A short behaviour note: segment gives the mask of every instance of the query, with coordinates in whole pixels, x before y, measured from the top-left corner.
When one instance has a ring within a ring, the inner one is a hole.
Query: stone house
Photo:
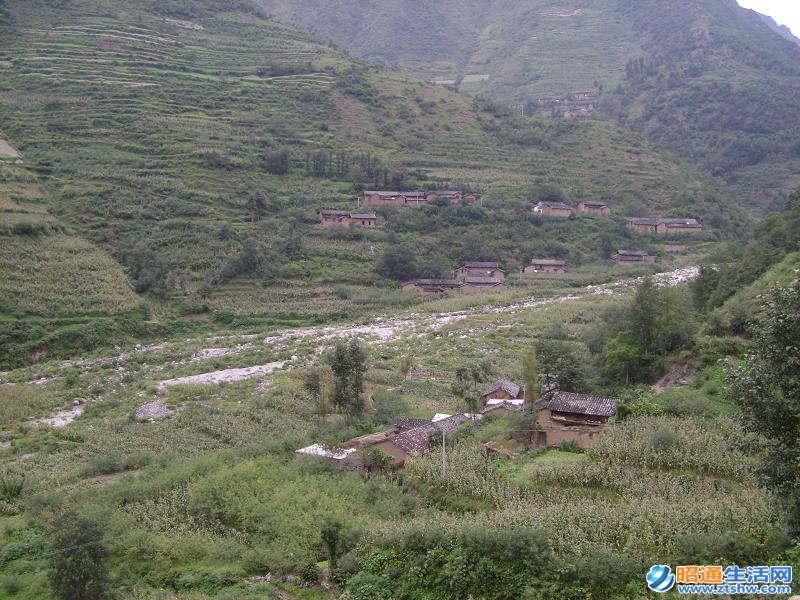
[[[350,213],[351,225],[352,226],[371,228],[379,227],[384,224],[384,220],[373,213]]]
[[[477,278],[487,278],[497,280],[502,283],[505,279],[506,273],[497,262],[465,262],[456,272],[456,279]]]
[[[563,274],[566,272],[566,261],[558,259],[532,259],[531,264],[524,269],[524,273],[529,274],[548,274],[546,273]]]
[[[584,214],[607,215],[611,215],[611,210],[608,204],[602,202],[590,201],[583,201],[577,205],[577,212]]]
[[[573,443],[583,448],[589,448],[610,418],[616,415],[617,407],[617,399],[594,395],[578,394],[558,391],[550,400],[537,403],[538,412],[536,425],[532,441],[534,447],[558,448],[565,443]]]
[[[575,213],[575,209],[571,206],[562,202],[540,202],[532,209],[534,213],[543,216],[564,218],[573,216]]]
[[[611,258],[616,262],[623,265],[642,264],[651,264],[655,263],[655,257],[648,252],[644,251],[636,251],[620,250]]]

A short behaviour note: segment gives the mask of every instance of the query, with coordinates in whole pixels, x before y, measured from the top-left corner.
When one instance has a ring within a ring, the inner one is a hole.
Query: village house
[[[620,250],[611,258],[616,262],[623,265],[642,264],[651,264],[655,263],[655,257],[646,251],[638,251]]]
[[[352,449],[356,448],[363,451],[379,450],[391,458],[387,466],[394,470],[402,468],[408,458],[425,454],[430,450],[430,439],[432,435],[438,432],[448,436],[455,432],[461,425],[474,419],[473,415],[461,414],[451,416],[447,415],[435,421],[402,417],[396,421],[394,429],[354,439],[342,444]],[[369,466],[365,469],[363,464],[359,463],[357,455],[349,455],[349,468],[369,471]]]
[[[504,282],[506,273],[497,262],[465,262],[456,272],[456,279],[477,278],[488,278]]]
[[[675,234],[684,233],[699,233],[703,231],[703,226],[696,219],[688,218],[626,218],[626,225],[629,229],[643,233]]]
[[[583,201],[577,205],[577,212],[584,214],[607,215],[611,215],[611,210],[608,204],[602,202],[590,201]]]
[[[491,277],[465,277],[462,281],[463,284],[461,288],[463,292],[472,292],[496,288],[503,286],[503,280]]]
[[[363,197],[363,204],[369,206],[393,206],[398,207],[415,206],[419,206],[426,203],[425,192],[419,191],[410,191],[406,192],[394,191],[365,191]]]
[[[439,190],[437,191],[364,191],[363,196],[363,205],[369,206],[416,207],[433,202],[437,198],[444,198],[451,204],[476,204],[477,196],[471,193],[467,193],[457,190]]]
[[[573,216],[575,213],[575,209],[571,206],[562,202],[540,202],[532,209],[534,213],[543,216],[564,218]]]
[[[516,383],[503,379],[495,382],[488,387],[481,396],[483,406],[486,406],[488,402],[492,400],[509,401],[524,401],[525,396],[524,389]]]
[[[436,191],[430,191],[426,192],[426,201],[430,203],[439,198],[445,199],[451,204],[460,204],[471,205],[477,203],[477,195],[470,193],[466,193],[456,190],[438,190]]]
[[[493,415],[503,417],[513,412],[523,412],[525,405],[525,400],[488,400],[485,405],[482,411],[483,416]]]
[[[564,274],[566,271],[566,261],[558,259],[532,259],[531,264],[524,269],[524,274]]]
[[[610,418],[617,414],[617,399],[593,395],[578,394],[558,391],[550,400],[537,403],[538,412],[537,422],[532,441],[534,447],[557,448],[566,443],[573,443],[583,448],[591,447],[596,437]]]
[[[428,295],[442,293],[446,291],[458,290],[464,292],[474,292],[498,287],[503,285],[505,278],[505,272],[497,262],[467,262],[457,270],[453,279],[417,279],[404,283],[402,287],[403,291],[414,291],[421,295]]]
[[[465,284],[464,280],[454,279],[416,279],[404,283],[402,287],[403,291],[413,291],[423,296],[442,293],[448,291],[455,290],[459,290],[463,288]]]
[[[320,223],[323,228],[327,229],[337,227],[358,227],[373,228],[378,227],[384,224],[384,219],[373,213],[358,213],[349,211],[324,209],[319,212]]]

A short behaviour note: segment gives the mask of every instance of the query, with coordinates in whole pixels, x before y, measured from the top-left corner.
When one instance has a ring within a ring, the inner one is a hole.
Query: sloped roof
[[[617,255],[621,257],[644,257],[651,256],[649,252],[645,251],[637,251],[623,250],[619,250]]]
[[[607,203],[599,201],[593,201],[585,200],[581,202],[582,204],[588,207],[597,208],[605,208],[609,206]]]
[[[508,380],[499,380],[489,386],[483,394],[484,397],[501,390],[505,391],[514,398],[517,398],[523,389],[518,385]]]
[[[574,207],[562,202],[554,202],[546,201],[544,202],[539,202],[535,208],[546,208],[557,209],[574,210]]]
[[[610,417],[616,415],[617,405],[617,401],[615,398],[593,395],[577,394],[559,391],[555,394],[549,405],[549,409],[554,412],[559,412],[599,417]]]
[[[537,259],[535,258],[531,260],[531,264],[546,265],[551,266],[562,266],[566,265],[566,261],[558,259]]]
[[[503,283],[500,279],[491,277],[481,277],[469,276],[464,278],[464,283],[468,284],[481,285],[500,285]]]
[[[458,414],[441,420],[437,421],[432,424],[434,428],[448,435],[453,432],[464,423],[472,419],[466,414]]]
[[[431,421],[424,419],[417,419],[403,416],[399,418],[395,421],[395,427],[401,431],[405,431],[419,427],[424,426],[430,425]]]
[[[377,219],[377,215],[373,213],[350,213],[350,217],[354,219]]]
[[[486,405],[483,411],[483,414],[488,414],[494,411],[499,410],[504,408],[509,411],[514,412],[522,411],[524,407],[524,400],[489,400]]]
[[[388,439],[408,454],[413,456],[423,454],[428,451],[428,440],[430,433],[437,430],[430,424],[425,426],[413,428],[393,436]]]
[[[416,279],[405,283],[408,284],[424,285],[433,286],[456,287],[461,287],[463,282],[459,280],[453,279]]]
[[[481,268],[490,269],[498,269],[502,270],[500,264],[497,262],[489,261],[491,262],[469,261],[464,263],[464,268],[470,268],[483,269]]]
[[[344,210],[328,209],[322,209],[319,211],[321,215],[347,216],[351,216],[352,212]]]

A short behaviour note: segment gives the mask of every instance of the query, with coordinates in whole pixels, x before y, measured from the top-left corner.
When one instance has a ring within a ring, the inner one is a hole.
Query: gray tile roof
[[[518,398],[522,390],[520,386],[508,380],[498,380],[487,388],[483,395],[484,397],[501,390],[505,391],[514,398]]]
[[[615,398],[592,395],[578,394],[560,391],[555,394],[549,405],[549,409],[554,412],[559,412],[598,417],[610,417],[616,414],[617,401]]]

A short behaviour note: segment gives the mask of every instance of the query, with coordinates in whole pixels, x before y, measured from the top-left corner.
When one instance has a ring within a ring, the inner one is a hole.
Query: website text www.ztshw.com
[[[726,567],[710,565],[687,565],[677,566],[674,572],[669,565],[653,565],[646,577],[648,588],[656,593],[665,593],[675,588],[679,594],[716,595],[722,594],[735,595],[743,594],[780,595],[791,594],[792,566],[757,566],[744,568],[734,565]]]

